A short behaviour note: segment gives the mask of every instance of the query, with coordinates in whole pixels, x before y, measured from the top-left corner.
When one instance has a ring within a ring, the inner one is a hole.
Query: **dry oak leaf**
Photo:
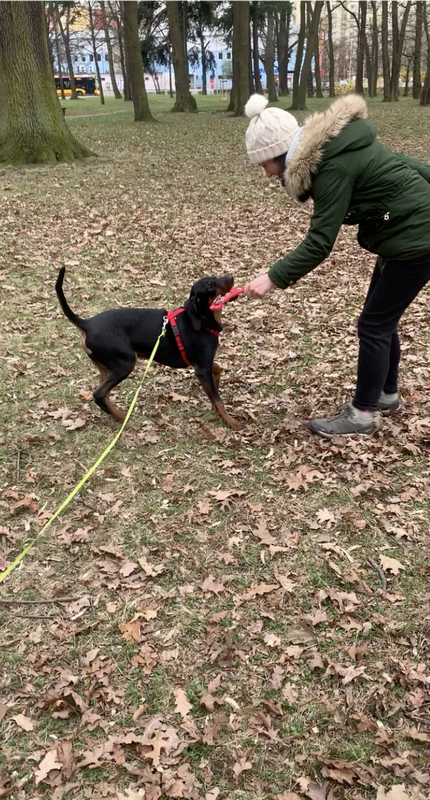
[[[406,788],[404,784],[399,784],[386,791],[382,786],[378,787],[378,790],[376,800],[426,800],[425,796],[421,793],[419,789],[415,787],[410,787]]]
[[[236,781],[243,772],[252,769],[252,763],[247,761],[245,757],[242,757],[234,764],[233,771]]]
[[[125,794],[118,792],[116,800],[142,800],[147,796],[144,788],[138,789],[140,790],[135,790],[130,787],[127,790],[127,794]]]
[[[346,670],[342,680],[342,684],[346,685],[350,683],[357,678],[364,674],[366,669],[364,666],[356,668],[353,666],[349,666]]]
[[[408,737],[416,741],[430,742],[430,735],[424,732],[418,731],[416,727],[409,728],[411,729],[401,731]]]
[[[18,715],[11,717],[21,729],[27,732],[33,731],[34,727],[33,722],[23,714],[18,714]]]
[[[179,687],[174,690],[174,693],[176,702],[175,709],[175,713],[179,713],[184,718],[187,716],[192,708],[192,704],[189,703],[185,692],[182,688]]]
[[[406,569],[406,567],[399,561],[390,557],[380,554],[379,556],[382,567],[384,571],[387,570],[391,571],[394,575],[398,575],[400,569]]]
[[[119,629],[126,641],[133,642],[141,642],[141,634],[140,630],[141,626],[140,615],[136,615],[131,621],[119,624]]]
[[[302,799],[297,793],[288,791],[286,791],[282,794],[277,796],[277,800],[302,800]]]
[[[215,579],[213,575],[208,575],[205,579],[201,585],[203,592],[211,592],[218,595],[220,592],[225,591],[225,587],[223,583]]]
[[[242,600],[248,600],[253,599],[257,595],[263,595],[274,591],[280,588],[278,584],[271,584],[261,583],[256,586],[252,587],[245,595],[244,594]]]
[[[38,768],[35,772],[35,779],[36,787],[40,783],[46,780],[49,774],[53,770],[60,770],[62,766],[61,762],[57,758],[57,753],[56,749],[54,750],[50,750],[44,757],[40,763]]]
[[[307,778],[300,778],[298,782],[301,786],[305,796],[311,800],[327,800],[328,793],[329,789],[329,784],[327,783],[320,785],[312,781]]]

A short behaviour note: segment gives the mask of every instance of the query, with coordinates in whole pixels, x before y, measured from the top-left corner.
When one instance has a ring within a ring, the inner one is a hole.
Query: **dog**
[[[217,296],[223,296],[233,288],[234,280],[231,276],[202,278],[193,285],[184,307],[173,312],[152,308],[122,308],[106,310],[88,319],[82,319],[70,309],[63,291],[65,268],[61,268],[54,288],[64,315],[82,332],[81,343],[85,352],[99,369],[101,382],[92,395],[99,408],[121,422],[125,419],[125,412],[115,406],[109,398],[111,390],[127,378],[133,370],[138,358],[148,358],[163,327],[164,320],[168,317],[165,334],[160,341],[154,359],[158,363],[178,370],[192,366],[215,411],[232,430],[242,429],[242,423],[230,415],[225,408],[218,391],[221,369],[214,359],[221,330],[221,310],[211,311],[210,307]]]

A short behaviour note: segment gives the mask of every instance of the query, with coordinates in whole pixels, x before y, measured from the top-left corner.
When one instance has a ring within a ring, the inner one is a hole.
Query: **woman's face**
[[[279,159],[272,159],[262,163],[261,165],[265,171],[266,176],[269,178],[276,176],[277,177],[281,177],[284,167]]]

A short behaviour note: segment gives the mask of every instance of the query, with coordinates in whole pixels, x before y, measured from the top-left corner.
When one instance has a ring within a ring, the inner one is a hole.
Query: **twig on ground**
[[[386,577],[382,569],[379,564],[372,559],[369,558],[367,561],[368,565],[379,575],[381,582],[383,594],[385,594],[387,589],[387,584]]]
[[[65,597],[67,598],[48,599],[44,600],[44,599],[33,600],[21,599],[17,598],[13,599],[4,599],[0,598],[0,604],[7,605],[21,604],[25,605],[44,604],[59,604],[73,602],[75,602],[81,598]]]

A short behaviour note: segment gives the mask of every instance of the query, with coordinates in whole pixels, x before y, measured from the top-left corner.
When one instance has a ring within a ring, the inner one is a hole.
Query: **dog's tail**
[[[76,315],[70,308],[67,302],[62,288],[65,272],[65,267],[62,267],[59,272],[55,286],[57,296],[63,312],[68,319],[77,327],[82,330],[85,330],[85,320]]]

